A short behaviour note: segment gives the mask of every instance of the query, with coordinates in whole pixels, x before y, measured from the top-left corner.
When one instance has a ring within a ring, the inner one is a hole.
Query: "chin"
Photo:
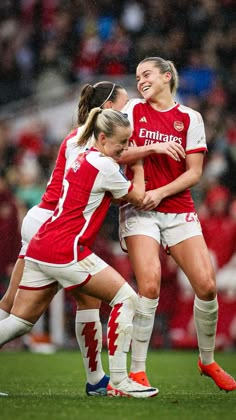
[[[148,92],[146,92],[142,94],[143,98],[146,100],[150,100],[151,96]]]

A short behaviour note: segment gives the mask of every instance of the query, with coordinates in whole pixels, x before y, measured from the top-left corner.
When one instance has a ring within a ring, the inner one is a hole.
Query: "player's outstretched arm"
[[[180,144],[173,141],[163,143],[154,143],[149,145],[139,146],[140,147],[134,146],[130,146],[127,150],[123,152],[121,157],[119,161],[120,164],[131,164],[139,159],[143,159],[148,156],[152,154],[166,154],[173,159],[179,161],[181,157],[184,159],[186,155],[183,148]]]

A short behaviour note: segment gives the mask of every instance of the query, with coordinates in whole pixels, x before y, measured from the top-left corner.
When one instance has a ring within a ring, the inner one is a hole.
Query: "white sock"
[[[112,307],[108,322],[108,330],[107,337],[108,347],[109,365],[111,382],[115,385],[119,384],[124,379],[128,376],[127,371],[127,353],[129,353],[133,327],[132,325],[133,319],[137,304],[137,296],[133,289],[126,282],[120,289],[110,304]]]
[[[17,317],[14,315],[10,314],[8,317],[1,321],[0,322],[0,346],[1,346],[6,343],[7,343],[15,338],[25,334],[29,332],[33,326],[33,324],[21,318]]]
[[[102,366],[101,356],[102,344],[102,326],[100,320],[99,309],[90,309],[86,310],[78,310],[76,313],[75,326],[76,338],[82,354],[86,373],[87,382],[93,385],[97,384],[103,377],[105,373]]]
[[[202,363],[208,365],[214,362],[214,357],[215,341],[217,324],[218,316],[218,304],[217,297],[211,301],[204,301],[195,296],[194,305],[194,319],[197,332],[199,352]]]
[[[6,318],[10,315],[9,313],[0,308],[0,321]]]
[[[150,299],[142,296],[138,296],[138,304],[135,315],[133,325],[132,349],[131,360],[131,364],[130,371],[133,372],[146,371],[146,363],[147,355],[150,339],[152,334],[155,316],[157,307],[159,302],[159,298],[154,299]]]

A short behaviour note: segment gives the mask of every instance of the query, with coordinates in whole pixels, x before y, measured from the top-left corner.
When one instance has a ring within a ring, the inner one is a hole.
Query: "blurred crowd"
[[[218,333],[218,348],[236,346],[236,132],[235,109],[236,63],[236,16],[234,0],[121,0],[117,2],[110,0],[1,0],[0,6],[0,245],[0,297],[5,290],[20,247],[20,228],[22,219],[28,209],[39,202],[53,167],[58,149],[58,140],[43,122],[36,119],[18,132],[13,134],[10,121],[1,115],[4,109],[17,101],[30,99],[32,95],[40,97],[62,93],[70,86],[77,86],[99,77],[119,79],[134,74],[137,63],[146,56],[160,56],[174,61],[180,76],[178,99],[183,103],[201,112],[204,119],[208,146],[203,175],[200,184],[192,191],[203,230],[215,266],[221,306]],[[163,283],[155,333],[153,337],[153,346],[196,347],[196,338],[191,316],[193,295],[183,273],[178,271],[173,261],[163,253]],[[117,208],[112,207],[96,244],[96,250],[135,286],[134,280],[127,256],[120,251],[117,234]],[[73,305],[67,304],[68,318],[73,310]]]

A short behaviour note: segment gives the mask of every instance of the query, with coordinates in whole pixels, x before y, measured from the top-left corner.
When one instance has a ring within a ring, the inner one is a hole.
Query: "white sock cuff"
[[[124,283],[124,284],[119,290],[110,303],[111,308],[112,307],[116,304],[122,302],[127,299],[131,297],[135,297],[135,299],[137,299],[137,295],[136,293],[128,283]],[[137,302],[136,303],[137,305]]]
[[[10,314],[9,317],[14,319],[18,322],[22,323],[31,328],[31,326],[32,328],[34,324],[29,322],[29,321],[23,319],[12,314]]]
[[[198,309],[203,312],[208,312],[208,313],[217,311],[218,309],[218,302],[217,295],[214,300],[208,301],[204,301],[200,299],[195,295],[194,304],[194,306]]]
[[[76,313],[75,323],[76,322],[80,323],[91,322],[100,322],[100,316],[99,309],[88,309],[84,310],[78,310]]]
[[[159,302],[159,297],[155,299],[151,299],[140,295],[138,295],[138,301],[137,310],[138,312],[147,313],[151,313],[155,312]]]

